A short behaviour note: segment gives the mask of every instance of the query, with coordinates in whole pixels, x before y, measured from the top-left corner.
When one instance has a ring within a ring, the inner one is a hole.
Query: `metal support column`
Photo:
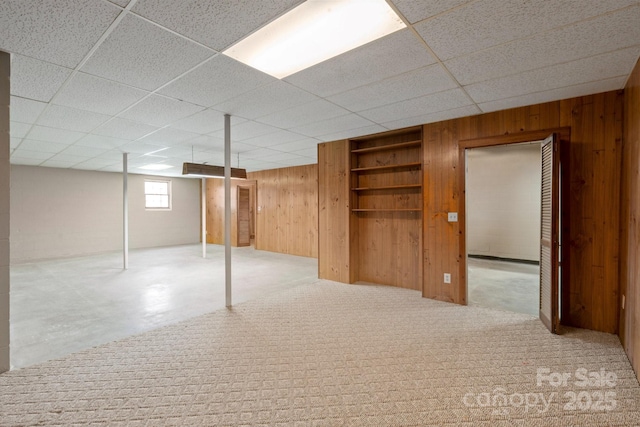
[[[207,249],[206,244],[207,246],[206,235],[206,219],[207,221],[206,214],[206,178],[202,178],[201,183],[201,203],[202,237],[202,258],[206,258]]]
[[[231,308],[232,302],[231,293],[232,289],[231,284],[231,186],[230,182],[231,176],[231,163],[230,140],[230,114],[224,114],[224,153],[225,163],[224,165],[225,211],[225,286],[226,306]]]
[[[125,270],[128,269],[129,236],[128,223],[128,153],[123,153],[123,267]]]

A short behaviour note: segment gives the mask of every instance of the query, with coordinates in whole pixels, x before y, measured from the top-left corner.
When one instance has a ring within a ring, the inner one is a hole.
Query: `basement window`
[[[149,210],[171,210],[171,181],[167,180],[145,180],[144,184],[145,188],[145,208]]]

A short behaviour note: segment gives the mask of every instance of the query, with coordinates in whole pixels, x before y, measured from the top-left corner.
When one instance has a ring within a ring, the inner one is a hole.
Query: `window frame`
[[[169,179],[144,179],[144,189],[143,187],[144,195],[144,202],[145,210],[152,211],[172,211],[172,181]],[[168,199],[168,207],[163,206],[159,207],[152,207],[148,206],[147,201],[147,196],[164,196],[166,195]],[[159,183],[166,184],[167,188],[167,194],[161,193],[147,193],[147,182],[152,183]]]

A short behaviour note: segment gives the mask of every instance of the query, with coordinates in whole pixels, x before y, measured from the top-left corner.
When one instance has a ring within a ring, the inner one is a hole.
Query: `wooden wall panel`
[[[248,178],[257,181],[257,190],[256,237],[255,244],[257,249],[299,256],[318,257],[318,165],[314,164],[248,173]]]
[[[620,338],[638,378],[640,379],[640,226],[639,222],[640,218],[640,62],[639,60],[625,88],[623,155],[621,186],[621,253],[620,278],[621,288],[620,292],[625,298],[625,308],[620,313]]]
[[[457,224],[447,222],[447,212],[458,212],[462,195],[458,189],[458,149],[459,141],[570,126],[571,140],[562,166],[569,169],[569,205],[564,207],[569,211],[570,225],[570,257],[571,276],[567,287],[569,292],[568,311],[563,313],[563,321],[571,325],[613,333],[617,331],[618,319],[618,256],[619,204],[614,200],[619,190],[619,177],[622,119],[622,95],[619,91],[513,109],[425,125],[423,134],[424,210],[424,273],[423,296],[458,303],[465,304],[464,277],[460,277],[459,266],[463,256],[459,241],[464,232]],[[443,284],[443,273],[452,274],[452,284]]]
[[[319,278],[348,283],[352,283],[352,263],[350,257],[350,247],[357,244],[357,241],[351,241],[349,232],[350,226],[350,193],[349,182],[350,166],[348,141],[344,140],[330,143],[323,143],[318,145],[318,207],[319,229],[319,243],[318,260]]]
[[[224,245],[224,179],[211,178],[206,180],[206,207],[207,217],[206,219],[207,243]],[[251,180],[231,180],[231,212],[232,216],[231,223],[231,246],[238,247],[237,232],[237,186],[250,186],[253,194],[255,190],[256,181]]]

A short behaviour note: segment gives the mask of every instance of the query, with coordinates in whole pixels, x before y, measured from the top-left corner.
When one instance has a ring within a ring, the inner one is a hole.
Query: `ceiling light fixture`
[[[152,170],[157,171],[169,169],[174,167],[172,165],[162,164],[146,164],[148,165],[140,166],[139,169],[148,170]]]
[[[191,163],[185,162],[183,165],[183,175],[193,175],[203,177],[220,177],[224,178],[224,167],[212,165]],[[231,178],[244,179],[248,177],[245,169],[237,168],[231,168]]]
[[[406,27],[404,23],[385,0],[308,0],[223,52],[226,55],[250,66],[280,79],[387,35]]]

